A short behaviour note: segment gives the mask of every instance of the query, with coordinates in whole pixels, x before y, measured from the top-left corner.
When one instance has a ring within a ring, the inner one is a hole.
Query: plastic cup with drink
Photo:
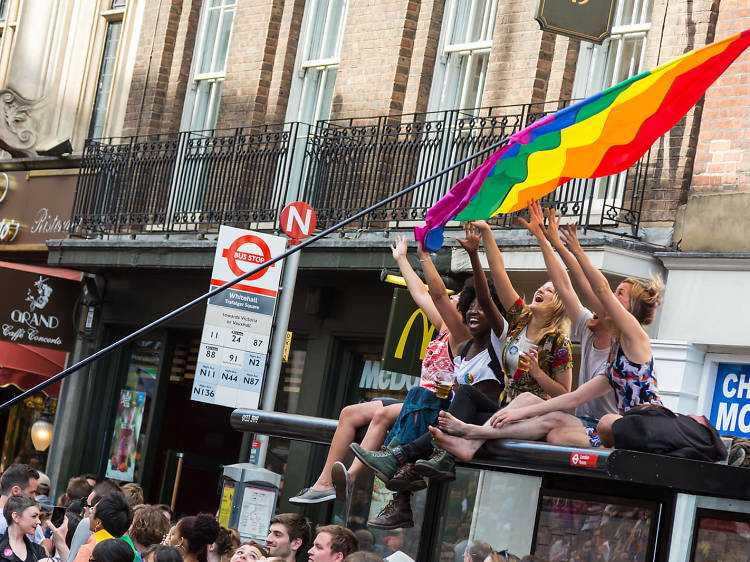
[[[530,365],[529,362],[522,357],[523,354],[519,354],[518,365],[513,377],[516,380],[520,379],[523,375],[527,373]],[[534,344],[530,344],[524,353],[528,354],[530,351],[538,352],[538,346]]]
[[[448,398],[454,381],[454,375],[453,371],[438,371],[436,378],[436,396],[441,399],[445,399]]]

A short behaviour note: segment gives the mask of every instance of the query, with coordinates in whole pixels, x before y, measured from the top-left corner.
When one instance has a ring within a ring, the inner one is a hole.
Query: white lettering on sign
[[[307,208],[304,220],[296,207],[292,206],[289,208],[287,220],[286,230],[292,231],[295,221],[299,229],[303,234],[308,235],[310,234],[311,229],[312,209]]]
[[[29,230],[29,232],[33,234],[40,233],[56,233],[67,232],[70,228],[71,221],[68,219],[64,220],[59,217],[59,215],[51,216],[48,209],[43,207],[39,209]]]
[[[404,389],[408,390],[419,384],[419,379],[412,376],[380,369],[380,361],[366,360],[360,377],[359,388],[363,389],[382,390],[389,390],[396,391]]]
[[[731,373],[726,376],[722,386],[722,390],[725,397],[729,398],[733,398],[736,393],[736,389],[730,389],[729,386],[730,383],[736,383],[738,380],[737,374]]]

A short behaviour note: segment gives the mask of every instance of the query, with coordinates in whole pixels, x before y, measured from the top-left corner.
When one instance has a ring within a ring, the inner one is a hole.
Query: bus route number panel
[[[260,275],[251,277],[210,298],[207,305],[199,353],[191,396],[192,400],[235,408],[255,409],[259,405],[273,323],[281,267],[268,267]],[[284,238],[230,227],[222,227],[219,236],[211,283],[212,287],[221,286],[238,275],[284,251],[286,242]]]

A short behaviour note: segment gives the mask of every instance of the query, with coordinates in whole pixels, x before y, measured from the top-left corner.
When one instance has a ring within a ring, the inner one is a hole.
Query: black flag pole
[[[271,259],[226,283],[213,289],[166,314],[115,342],[72,365],[41,383],[0,405],[0,412],[53,384],[120,347],[189,310],[194,307],[273,264],[278,262],[325,237],[346,225],[351,223],[394,200],[432,181],[486,153],[497,149],[509,140],[508,136],[464,158],[426,178],[421,180],[353,215],[288,249],[277,257]]]

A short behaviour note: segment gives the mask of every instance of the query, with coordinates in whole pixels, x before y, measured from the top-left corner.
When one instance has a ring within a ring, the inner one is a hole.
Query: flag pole
[[[124,337],[94,353],[30,389],[0,405],[0,412],[4,411],[19,402],[53,384],[122,346],[134,340],[153,329],[184,313],[192,308],[275,263],[282,260],[325,237],[346,225],[363,217],[375,210],[469,162],[477,157],[497,149],[509,140],[510,136],[507,136],[477,152],[472,154],[424,179],[419,181],[351,216],[292,247],[276,257],[271,259],[228,282],[205,293]]]

